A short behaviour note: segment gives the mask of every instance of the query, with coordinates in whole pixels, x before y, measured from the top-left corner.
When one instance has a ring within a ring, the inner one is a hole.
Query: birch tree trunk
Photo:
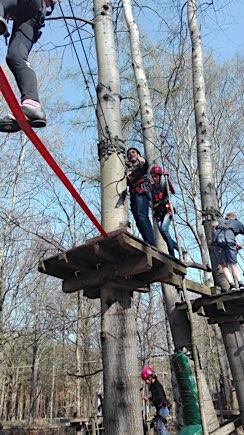
[[[204,221],[204,227],[211,259],[214,279],[215,283],[220,282],[222,288],[226,288],[226,283],[219,277],[216,259],[211,244],[211,230],[212,222],[218,212],[218,208],[216,192],[213,175],[211,148],[209,123],[207,118],[205,90],[203,61],[202,54],[201,38],[196,15],[197,8],[195,0],[188,0],[188,22],[192,44],[192,63],[193,85],[197,144],[199,173],[201,196]],[[221,330],[237,394],[241,415],[242,424],[244,424],[244,340],[242,330],[239,322],[220,324]]]
[[[145,154],[151,165],[155,160],[155,155],[156,135],[154,125],[152,105],[149,92],[147,80],[144,70],[140,48],[139,33],[137,26],[133,17],[132,9],[130,0],[123,0],[123,7],[126,20],[130,35],[130,41],[132,60],[137,89],[138,96],[140,104],[141,117],[142,121],[142,129]],[[171,327],[176,349],[181,349],[184,347],[191,348],[193,344],[191,341],[191,336],[193,336],[193,332],[191,332],[189,322],[185,312],[180,313],[175,310],[175,304],[179,297],[175,288],[168,285],[162,285],[162,289],[168,316]],[[162,250],[162,239],[157,228],[153,228],[156,230],[157,247]],[[214,425],[218,424],[216,415],[212,402],[212,407],[209,406],[210,411]],[[189,316],[192,330],[195,328],[191,320],[192,316]],[[201,380],[203,376],[201,372]],[[199,390],[199,398],[201,393]],[[205,417],[202,414],[202,419]],[[189,310],[191,307],[189,304]]]
[[[148,86],[148,82],[145,74],[140,47],[139,32],[138,27],[133,17],[132,9],[130,0],[122,0],[123,8],[126,21],[130,36],[130,44],[132,59],[132,64],[136,81],[137,91],[140,107],[142,126],[143,141],[145,150],[145,155],[150,165],[155,164],[155,152],[156,136],[152,105]]]
[[[136,347],[136,326],[133,299],[130,292],[124,290],[114,289],[109,285],[101,288],[101,336],[103,367],[104,395],[104,423],[106,435],[143,434],[141,410],[141,404],[139,392],[139,371]],[[105,231],[111,231],[127,225],[127,211],[124,205],[117,206],[119,196],[126,188],[126,181],[124,175],[124,163],[125,151],[124,142],[122,137],[120,111],[120,83],[115,48],[111,3],[100,0],[94,0],[95,25],[94,26],[98,65],[97,113],[99,136],[99,154],[101,167],[102,223]]]
[[[140,46],[139,33],[137,25],[134,19],[130,0],[123,0],[123,7],[127,25],[130,36],[130,43],[132,60],[137,90],[138,97],[140,104],[140,108],[142,123],[143,140],[146,157],[150,164],[155,163],[155,155],[156,135],[154,123],[153,110],[149,90],[147,78],[144,70]],[[186,313],[182,311],[175,311],[175,303],[180,302],[180,298],[174,286],[163,285],[162,290],[165,301],[165,305],[176,349],[179,350],[184,347],[191,348],[191,338],[189,324]],[[165,244],[155,224],[154,229],[156,235],[157,247],[162,250],[165,250]]]

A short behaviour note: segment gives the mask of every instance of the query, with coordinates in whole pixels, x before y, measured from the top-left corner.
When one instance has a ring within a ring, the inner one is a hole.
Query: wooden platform
[[[121,289],[141,291],[145,292],[149,291],[149,284],[156,282],[164,282],[182,288],[182,280],[186,274],[187,269],[183,263],[151,247],[128,232],[127,229],[121,229],[116,231],[109,233],[107,238],[97,237],[89,240],[84,244],[50,258],[40,261],[38,270],[43,273],[59,278],[63,280],[62,290],[67,293],[74,292],[83,289],[84,295],[93,299],[99,297],[101,286],[107,286]],[[210,289],[192,281],[186,280],[187,288],[191,291],[195,291],[201,294],[212,294]]]
[[[191,301],[192,303],[193,312],[195,312],[202,316],[207,317],[209,324],[217,324],[233,322],[237,322],[244,323],[244,292],[235,291],[206,297],[199,298],[195,300]],[[176,309],[186,309],[186,303],[176,304]]]

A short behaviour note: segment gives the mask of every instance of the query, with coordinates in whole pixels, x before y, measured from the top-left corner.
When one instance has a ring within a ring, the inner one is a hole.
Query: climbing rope
[[[103,228],[89,208],[56,162],[45,146],[36,134],[32,129],[27,121],[25,116],[20,107],[17,100],[5,75],[1,66],[0,68],[0,89],[4,97],[19,125],[26,135],[36,148],[42,156],[46,162],[51,168],[57,176],[86,214],[91,221],[99,231],[103,237],[107,237],[107,234]]]

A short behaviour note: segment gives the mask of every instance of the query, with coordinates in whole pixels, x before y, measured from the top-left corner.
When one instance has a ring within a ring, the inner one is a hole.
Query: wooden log
[[[231,433],[235,431],[236,429],[236,427],[234,422],[229,422],[231,423],[228,423],[223,426],[222,426],[214,431],[215,432],[211,432],[211,435],[226,435]]]

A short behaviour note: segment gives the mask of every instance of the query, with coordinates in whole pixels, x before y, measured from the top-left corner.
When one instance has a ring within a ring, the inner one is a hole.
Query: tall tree
[[[192,45],[192,67],[193,89],[198,156],[198,161],[202,208],[204,227],[212,264],[215,284],[220,283],[222,289],[226,289],[226,282],[219,277],[216,259],[211,242],[212,238],[212,223],[219,214],[216,191],[213,175],[211,144],[209,123],[207,114],[205,88],[203,60],[200,31],[197,20],[197,4],[195,0],[188,0],[188,22]],[[237,394],[241,415],[243,425],[244,423],[244,340],[240,322],[235,322],[221,324],[221,330]]]
[[[106,435],[125,433],[142,433],[141,404],[139,394],[138,364],[136,352],[136,328],[133,298],[128,290],[115,289],[108,285],[103,287],[100,292],[102,313],[101,326],[101,334],[103,365],[104,395],[104,419],[105,431]],[[117,206],[119,195],[126,189],[126,183],[124,175],[124,162],[125,150],[122,135],[120,112],[120,85],[119,74],[115,50],[114,34],[112,14],[112,6],[110,2],[105,3],[101,0],[94,0],[95,26],[94,25],[98,66],[98,80],[97,111],[99,138],[99,153],[101,168],[102,209],[102,225],[106,231],[111,231],[120,227],[127,227],[127,211],[124,205]]]

